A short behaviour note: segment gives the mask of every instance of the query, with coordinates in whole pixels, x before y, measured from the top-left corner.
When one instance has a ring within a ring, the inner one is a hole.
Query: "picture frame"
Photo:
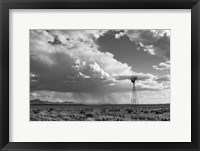
[[[199,113],[200,106],[198,90],[199,88],[199,61],[200,55],[199,51],[200,21],[199,17],[200,13],[200,4],[198,0],[105,0],[98,0],[94,1],[90,0],[77,0],[73,1],[69,0],[14,0],[1,0],[0,5],[0,26],[1,24],[0,33],[1,37],[0,48],[0,61],[1,59],[0,68],[0,118],[0,147],[2,151],[11,150],[67,150],[134,150],[147,151],[156,149],[165,151],[170,150],[170,151],[187,150],[196,151],[200,150],[200,131],[199,127],[200,123],[200,111]],[[191,9],[191,47],[192,55],[191,78],[192,76],[191,85],[191,90],[192,102],[191,109],[192,113],[191,130],[191,142],[119,142],[64,142],[52,142],[54,143],[46,142],[9,142],[9,98],[11,97],[9,94],[9,83],[10,85],[9,76],[9,15],[9,9]]]

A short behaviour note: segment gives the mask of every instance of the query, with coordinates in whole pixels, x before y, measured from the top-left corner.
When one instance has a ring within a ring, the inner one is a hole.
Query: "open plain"
[[[140,105],[120,104],[122,105],[114,104],[92,105],[76,104],[56,104],[58,105],[52,104],[32,104],[30,107],[30,121],[170,121],[170,104]]]

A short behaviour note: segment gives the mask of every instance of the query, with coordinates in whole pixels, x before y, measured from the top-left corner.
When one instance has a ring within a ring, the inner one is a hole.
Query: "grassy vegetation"
[[[170,119],[170,106],[169,104],[161,105],[139,105],[135,106],[127,105],[78,105],[68,104],[66,105],[56,105],[58,106],[50,105],[31,105],[30,114],[30,120],[33,121],[169,121]]]

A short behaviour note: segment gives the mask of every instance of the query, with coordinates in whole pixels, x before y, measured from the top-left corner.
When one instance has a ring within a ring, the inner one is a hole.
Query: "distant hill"
[[[66,101],[64,102],[60,102],[60,104],[73,104],[75,102]]]
[[[34,99],[36,100],[31,100],[30,103],[33,104],[45,104],[47,103],[38,99]]]
[[[51,104],[56,104],[54,105],[58,104],[62,105],[63,104],[73,104],[74,102],[67,101],[63,102],[52,102],[46,101],[42,101],[38,99],[34,99],[36,100],[31,100],[30,103],[32,105],[40,105],[45,104],[43,105],[48,104],[46,105]]]
[[[56,102],[42,101],[39,99],[34,99],[36,100],[31,100],[30,103],[32,105],[64,105],[68,104],[71,105],[69,104],[76,105],[86,105],[99,106],[97,105],[102,106],[106,105],[111,106],[127,106],[125,105],[131,106],[131,104],[112,104],[108,103],[102,104],[87,104],[75,103],[70,101],[60,102]],[[170,104],[168,103],[164,104],[138,104],[133,106],[170,106]]]

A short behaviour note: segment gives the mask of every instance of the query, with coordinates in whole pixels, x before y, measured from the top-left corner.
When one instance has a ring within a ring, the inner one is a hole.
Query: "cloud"
[[[115,34],[115,38],[118,39],[124,35],[124,32],[120,32],[120,33]]]
[[[47,32],[55,38],[53,42],[49,42],[53,44],[59,43],[57,44],[63,44],[67,46],[68,46],[68,48],[72,47],[80,42],[84,42],[86,44],[90,45],[92,47],[98,47],[95,43],[94,41],[98,39],[99,37],[104,35],[107,31],[108,30],[47,30]]]
[[[98,50],[98,44],[97,46],[95,42],[94,44],[94,39],[98,37],[104,33],[105,31],[103,32],[99,31],[99,32],[87,30],[76,31],[67,30],[65,31],[60,30],[52,31],[46,31],[40,32],[33,30],[35,31],[31,31],[31,41],[30,46],[31,50],[31,54],[35,54],[31,57],[38,60],[36,61],[39,61],[49,65],[49,66],[54,65],[57,63],[55,58],[55,54],[62,53],[66,55],[67,55],[73,59],[77,58],[81,61],[87,61],[88,64],[92,64],[95,62],[100,65],[102,69],[106,72],[113,74],[119,74],[123,72],[128,73],[132,72],[131,71],[131,67],[129,67],[126,63],[122,63],[116,60],[112,54],[108,52],[102,52]],[[57,37],[61,34],[69,39],[67,43],[56,44],[52,45],[49,41],[53,43],[54,39],[51,38],[54,37],[55,39],[55,33]],[[46,37],[44,38],[40,38],[40,37],[45,35]]]
[[[150,85],[142,83],[138,83],[136,86],[136,90],[139,91],[158,91],[162,90],[162,87],[159,85],[157,85],[153,84],[155,85]]]
[[[34,82],[34,81],[38,81],[39,79],[39,75],[34,73],[30,73],[30,80]]]
[[[130,41],[134,42],[137,46],[137,49],[140,50],[147,52],[152,55],[156,55],[160,57],[164,57],[167,60],[171,59],[170,58],[170,30],[126,30],[123,32],[121,32],[115,35],[115,38],[119,39],[121,37],[127,35],[125,36],[129,37]]]
[[[86,75],[80,72],[78,72],[78,76],[79,76],[83,78],[91,78],[91,76]]]
[[[31,99],[34,99],[40,97],[40,94],[35,92],[31,92],[30,95]]]
[[[153,79],[155,76],[149,73],[143,74],[145,73],[134,73],[131,75],[120,75],[115,77],[117,81],[118,80],[126,80],[126,79],[130,80],[132,76],[136,76],[137,78],[137,80],[142,81],[148,80],[149,79]]]
[[[93,75],[91,76],[93,77],[102,78],[106,78],[106,79],[110,77],[111,76],[107,73],[95,62],[94,64],[90,64],[89,66]]]
[[[170,63],[168,62],[161,62],[160,64],[156,66],[155,64],[153,67],[156,71],[157,70],[170,70]]]
[[[168,75],[164,75],[166,76],[160,76],[162,77],[155,78],[155,82],[156,81],[160,83],[162,82],[166,82],[170,81],[170,76]]]
[[[72,92],[78,92],[83,91],[88,92],[103,91],[104,87],[113,83],[112,78],[115,75],[129,74],[129,75],[133,73],[132,68],[125,63],[122,63],[115,59],[113,54],[106,52],[102,52],[98,50],[98,46],[94,41],[107,31],[98,31],[96,30],[92,31],[82,30],[78,31],[66,30],[47,30],[49,31],[41,30],[31,30],[30,35],[31,67],[31,71],[39,75],[40,75],[40,82],[34,85],[31,85],[31,90],[50,90]],[[76,85],[74,84],[76,81]]]
[[[31,71],[30,76],[30,86],[32,87],[36,86],[39,82],[40,78],[39,80],[39,75],[36,73],[32,73]]]

